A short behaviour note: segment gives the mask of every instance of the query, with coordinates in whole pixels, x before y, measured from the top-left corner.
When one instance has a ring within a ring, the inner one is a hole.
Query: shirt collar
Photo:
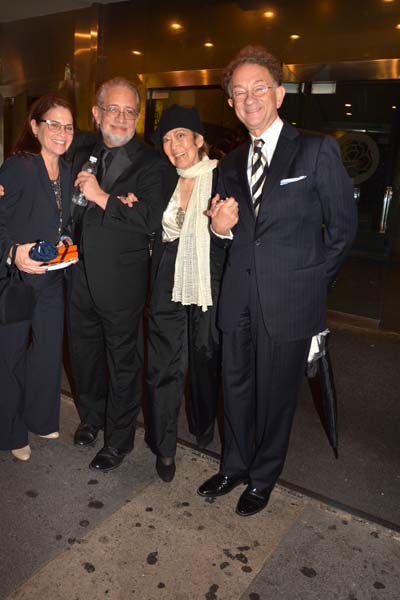
[[[265,145],[269,146],[270,145],[276,145],[280,133],[283,126],[283,121],[278,115],[275,120],[261,135],[256,137],[250,134],[253,143],[255,139],[263,139]]]

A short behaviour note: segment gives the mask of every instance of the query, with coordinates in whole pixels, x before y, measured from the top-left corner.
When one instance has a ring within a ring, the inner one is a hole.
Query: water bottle
[[[73,192],[72,197],[72,201],[75,205],[83,207],[87,206],[88,201],[84,195],[80,190],[79,186],[75,186]],[[97,163],[98,159],[94,156],[90,156],[88,161],[82,166],[81,170],[91,174],[96,174],[97,170]]]

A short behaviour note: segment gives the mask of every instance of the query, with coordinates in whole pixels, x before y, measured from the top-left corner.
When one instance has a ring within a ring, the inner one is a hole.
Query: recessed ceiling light
[[[134,50],[133,49],[132,54],[139,56],[143,55],[144,54],[140,51],[138,50]]]
[[[400,29],[400,23],[398,23],[395,27],[396,29]]]
[[[215,45],[211,42],[205,42],[204,45],[205,47],[210,48],[214,46]]]
[[[346,116],[352,116],[352,112],[346,112]]]
[[[182,29],[182,25],[180,23],[176,22],[175,22],[171,24],[171,28],[175,30],[179,30]]]
[[[391,109],[392,108],[394,110],[398,109],[397,108],[397,106],[396,105],[392,105]]]
[[[263,13],[263,16],[266,18],[270,19],[275,17],[275,13],[272,11],[267,11]]]
[[[297,122],[291,122],[292,125],[297,125]]]
[[[345,103],[345,107],[350,107],[353,105],[350,103]]]
[[[291,39],[295,40],[300,39],[300,35],[296,34],[292,34],[291,36],[290,34],[290,39]]]

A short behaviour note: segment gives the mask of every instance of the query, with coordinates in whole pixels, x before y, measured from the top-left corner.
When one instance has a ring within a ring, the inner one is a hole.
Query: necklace
[[[59,240],[61,235],[62,227],[62,201],[61,188],[60,175],[58,175],[57,179],[51,181],[55,197],[58,213],[58,236],[57,240]]]
[[[182,228],[185,216],[185,210],[183,210],[181,206],[179,206],[175,217],[175,222],[179,229],[181,229]]]

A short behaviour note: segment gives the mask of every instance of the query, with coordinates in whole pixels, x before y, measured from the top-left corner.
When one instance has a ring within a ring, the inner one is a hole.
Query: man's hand
[[[139,200],[134,193],[130,192],[125,196],[125,195],[116,196],[121,202],[122,203],[126,205],[130,208],[132,208],[134,203],[139,202]]]
[[[15,264],[17,268],[21,271],[26,273],[39,275],[46,273],[47,269],[42,265],[45,263],[32,260],[29,256],[29,252],[31,248],[36,244],[34,243],[28,243],[26,244],[22,244],[17,247],[15,260]]]
[[[88,200],[93,202],[104,210],[105,210],[109,198],[109,194],[103,191],[98,182],[95,175],[88,173],[84,171],[79,172],[75,181],[74,185],[79,187],[81,191]]]
[[[211,219],[212,230],[218,235],[225,236],[229,236],[233,227],[238,223],[239,217],[239,211],[238,204],[233,197],[228,197],[222,201],[218,193],[212,199],[210,208],[207,212],[207,214]]]

